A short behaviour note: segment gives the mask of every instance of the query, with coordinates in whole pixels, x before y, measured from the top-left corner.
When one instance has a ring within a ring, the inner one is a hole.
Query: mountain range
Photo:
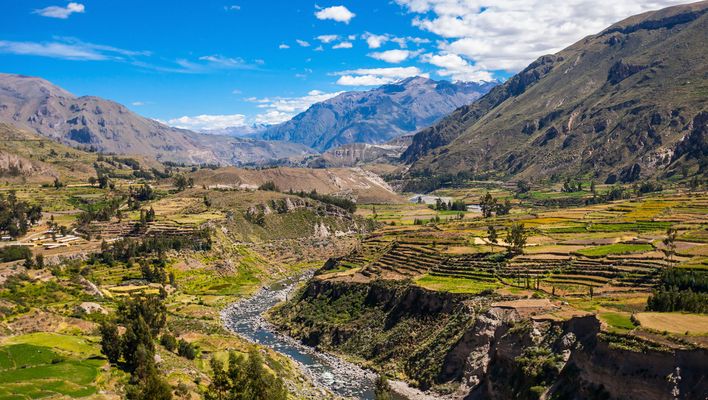
[[[559,177],[587,177],[608,182],[631,182],[643,177],[672,175],[680,168],[703,171],[708,161],[708,3],[704,1],[637,15],[615,24],[597,34],[585,38],[556,54],[541,57],[526,68],[473,103],[458,109],[438,123],[417,133],[401,159],[411,165],[407,176],[412,179],[426,179],[430,176],[448,176],[459,173],[507,179],[537,179]]]
[[[122,105],[112,101],[92,96],[77,97],[43,79],[19,75],[0,74],[0,121],[22,128],[32,130],[43,136],[71,146],[92,148],[105,152],[145,155],[163,161],[191,163],[240,164],[250,164],[291,157],[300,158],[312,152],[307,147],[292,143],[276,143],[197,133],[187,130],[174,128],[148,118],[137,115]]]
[[[422,77],[411,77],[396,83],[385,85],[369,91],[346,92],[328,100],[315,104],[289,121],[267,128],[259,137],[263,139],[285,141],[302,144],[319,151],[324,151],[337,146],[353,143],[381,144],[399,136],[417,131],[434,123],[458,107],[472,102],[487,92],[498,83],[476,83],[437,81]]]

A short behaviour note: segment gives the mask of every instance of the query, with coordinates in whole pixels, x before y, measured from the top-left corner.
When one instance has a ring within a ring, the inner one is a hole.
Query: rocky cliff
[[[707,350],[695,349],[667,348],[633,337],[601,332],[599,321],[592,315],[570,317],[563,319],[532,317],[504,304],[499,297],[462,295],[429,291],[403,282],[378,281],[368,284],[314,278],[293,300],[272,311],[271,320],[286,333],[323,350],[337,352],[389,375],[401,377],[424,389],[432,389],[443,397],[453,399],[624,399],[658,400],[674,397],[680,399],[703,399],[708,393],[708,374],[704,369]],[[681,376],[675,383],[669,380],[670,376]]]

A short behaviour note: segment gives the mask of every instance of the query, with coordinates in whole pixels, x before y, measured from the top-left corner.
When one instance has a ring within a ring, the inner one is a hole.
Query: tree
[[[119,334],[117,325],[113,322],[105,322],[100,325],[99,329],[101,336],[101,351],[107,358],[109,362],[114,364],[117,363],[120,358],[122,351],[122,342]]]
[[[671,227],[667,229],[666,237],[663,241],[663,244],[667,247],[664,251],[668,257],[670,262],[673,262],[673,257],[676,248],[675,241],[677,237],[677,230]]]
[[[496,215],[507,215],[510,213],[511,207],[512,209],[511,202],[507,199],[502,203],[498,203],[494,208],[495,213],[496,211]]]
[[[517,194],[521,194],[528,193],[531,189],[531,185],[527,182],[523,180],[521,180],[517,182]]]
[[[484,218],[491,217],[494,210],[496,206],[496,199],[493,198],[491,194],[487,192],[487,193],[480,198],[480,207]]]
[[[141,314],[134,322],[127,324],[125,333],[123,337],[123,353],[127,368],[131,372],[135,372],[138,368],[142,367],[140,355],[137,350],[147,351],[154,355],[154,348],[153,339],[149,328]]]
[[[60,181],[58,177],[55,177],[53,185],[56,190],[57,188],[57,190],[64,186],[62,182]]]
[[[523,254],[523,249],[526,243],[527,239],[527,233],[523,224],[517,223],[513,223],[511,227],[507,229],[507,236],[506,240],[509,245],[509,252],[513,254]]]
[[[391,400],[393,399],[390,387],[387,379],[385,375],[380,374],[377,379],[375,383],[375,400]]]
[[[168,333],[164,333],[161,337],[160,341],[163,346],[170,352],[174,352],[177,347],[177,341],[173,334]]]
[[[249,352],[247,361],[241,356],[232,351],[229,355],[229,362],[228,373],[224,372],[223,364],[217,360],[212,359],[211,364],[213,376],[212,381],[205,394],[205,400],[287,400],[287,391],[282,379],[264,368],[264,361],[257,349],[253,348]]]
[[[182,174],[179,174],[174,177],[174,184],[177,189],[178,192],[184,191],[188,186],[188,181],[186,177]]]
[[[90,185],[91,186],[95,186],[95,185],[97,181],[98,180],[94,177],[92,176],[88,178],[88,182]]]
[[[180,339],[178,345],[178,354],[183,357],[188,358],[186,359],[193,360],[196,356],[196,347],[192,344],[183,339]]]
[[[489,225],[487,231],[487,237],[490,244],[490,247],[493,251],[493,246],[498,243],[498,235],[496,230],[494,226],[493,225]]]
[[[208,400],[229,400],[229,394],[231,387],[228,376],[224,368],[223,362],[222,362],[215,357],[212,357],[210,361],[210,365],[212,372],[212,378],[205,397]]]

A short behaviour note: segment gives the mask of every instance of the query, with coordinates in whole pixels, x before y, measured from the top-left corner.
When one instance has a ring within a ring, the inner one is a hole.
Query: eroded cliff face
[[[601,332],[599,321],[592,315],[574,317],[563,320],[523,316],[513,308],[494,305],[499,296],[473,296],[434,292],[402,282],[347,283],[315,278],[294,299],[275,310],[271,316],[272,321],[285,332],[323,350],[341,353],[387,374],[401,376],[423,389],[431,389],[447,399],[671,399],[705,399],[708,394],[708,376],[705,368],[708,352],[700,349],[672,350],[635,338]]]

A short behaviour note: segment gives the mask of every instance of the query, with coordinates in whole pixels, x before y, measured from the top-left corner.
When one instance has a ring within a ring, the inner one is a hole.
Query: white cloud
[[[333,46],[332,48],[335,49],[348,49],[353,47],[353,44],[350,42],[344,41]]]
[[[381,60],[390,63],[399,63],[415,56],[420,53],[407,50],[394,49],[392,50],[386,50],[388,51],[370,53],[369,56],[375,59]]]
[[[488,71],[481,69],[475,65],[472,65],[467,61],[458,55],[449,53],[442,53],[437,55],[427,54],[422,57],[423,61],[441,68],[437,73],[441,76],[450,77],[455,81],[468,81],[479,82],[483,81],[488,82],[494,80],[492,73]]]
[[[445,39],[439,47],[444,52],[462,55],[474,61],[479,68],[486,70],[504,70],[515,72],[523,68],[541,55],[557,52],[588,35],[596,33],[615,22],[635,14],[685,2],[685,0],[591,0],[529,0],[523,2],[512,0],[394,0],[409,11],[418,14],[412,21],[415,26],[438,35]]]
[[[245,115],[239,114],[233,114],[231,115],[210,115],[184,116],[166,121],[167,124],[178,128],[187,129],[197,131],[202,131],[220,129],[225,129],[231,127],[240,127],[246,125],[246,119]]]
[[[45,8],[39,9],[34,10],[33,13],[46,17],[62,19],[67,19],[71,14],[76,13],[85,13],[85,6],[80,3],[70,2],[66,7],[56,6],[50,6]]]
[[[313,90],[301,97],[249,98],[245,100],[258,104],[257,107],[263,109],[268,110],[263,113],[256,115],[253,121],[260,123],[277,124],[289,120],[297,114],[306,110],[313,104],[324,101],[343,93],[339,92],[328,93],[317,90]]]
[[[227,6],[224,6],[224,9],[227,11],[238,11],[242,8],[241,7],[240,5],[231,5]]]
[[[345,86],[379,86],[385,84],[392,83],[409,77],[418,76],[428,77],[428,73],[423,73],[418,67],[393,67],[391,68],[382,68],[360,69],[342,71],[333,74],[340,76],[336,83]]]
[[[331,35],[321,35],[316,37],[318,40],[325,44],[331,43],[339,38],[339,35],[335,35],[329,34]]]
[[[144,102],[140,101],[135,101],[130,104],[137,107],[141,106],[144,106],[145,104]]]
[[[310,43],[304,40],[296,39],[296,42],[302,47],[309,47],[310,45]]]
[[[278,46],[279,49],[288,49],[291,47],[288,45],[283,43]]]
[[[249,65],[243,59],[239,58],[233,58],[227,57],[220,55],[210,55],[206,56],[199,57],[199,60],[204,61],[213,65],[213,66],[228,69],[249,69],[253,67]]]
[[[333,20],[339,22],[343,22],[348,24],[352,18],[354,18],[356,14],[353,13],[344,6],[335,6],[324,8],[314,13],[318,19],[323,20]]]
[[[430,40],[422,38],[407,36],[409,37],[398,37],[388,34],[380,34],[382,35],[374,34],[369,32],[365,32],[361,37],[363,39],[367,42],[368,47],[372,49],[377,49],[389,41],[397,44],[402,49],[407,47],[409,42],[418,45],[430,43]]]
[[[317,46],[319,47],[314,48],[314,51],[324,51],[324,47],[321,45]]]
[[[53,42],[21,42],[0,40],[0,53],[7,53],[21,55],[38,56],[71,60],[91,61],[114,60],[122,60],[129,58],[140,56],[148,56],[151,52],[141,51],[134,51],[117,48],[111,46],[101,45],[83,42],[73,38],[57,38]]]
[[[370,33],[371,32],[367,32],[362,35],[362,39],[366,40],[368,47],[372,49],[376,49],[379,48],[388,41],[390,40],[390,36],[386,34],[382,35],[378,35]]]

